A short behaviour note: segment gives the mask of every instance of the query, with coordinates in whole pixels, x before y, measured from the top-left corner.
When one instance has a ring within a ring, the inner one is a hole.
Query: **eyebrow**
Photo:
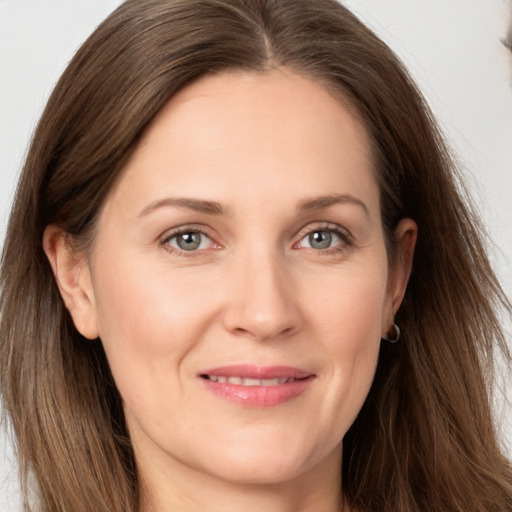
[[[328,208],[338,204],[352,204],[358,206],[363,209],[367,217],[370,217],[369,209],[363,201],[349,194],[333,194],[331,195],[323,196],[301,201],[298,206],[298,211],[314,211]]]
[[[138,216],[138,217],[142,217],[161,207],[178,207],[212,215],[221,215],[224,211],[220,203],[213,201],[203,200],[188,198],[165,198],[151,203],[142,209]]]
[[[225,211],[221,204],[215,201],[204,200],[189,198],[166,198],[155,201],[144,207],[138,215],[138,217],[143,217],[162,207],[176,207],[183,208],[211,215],[222,215]],[[363,209],[367,217],[371,216],[365,203],[359,199],[349,194],[333,194],[331,195],[321,196],[309,199],[303,200],[298,203],[297,210],[302,212],[307,211],[313,211],[325,209],[338,204],[352,204],[358,206]]]

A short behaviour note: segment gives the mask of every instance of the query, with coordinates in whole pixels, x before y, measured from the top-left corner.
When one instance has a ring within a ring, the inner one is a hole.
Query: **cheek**
[[[375,341],[380,339],[380,332],[383,314],[386,310],[389,299],[386,292],[387,276],[387,269],[381,264],[374,265],[349,266],[336,273],[332,272],[322,288],[317,280],[317,288],[307,287],[318,291],[314,294],[310,294],[307,312],[323,332],[323,338],[331,341],[333,351],[338,348],[356,353],[363,350],[368,343],[373,345]]]
[[[148,397],[157,396],[156,390],[168,388],[170,384],[179,382],[182,370],[182,361],[192,349],[211,315],[213,299],[201,298],[202,284],[175,274],[170,276],[168,271],[158,269],[157,265],[133,266],[130,261],[117,260],[116,266],[104,265],[95,272],[97,308],[100,335],[114,378],[123,397],[128,404],[143,403]],[[139,395],[145,399],[137,399]]]
[[[376,272],[380,266],[358,271],[354,268],[343,276],[339,275],[339,281],[330,283],[328,300],[319,301],[312,298],[310,314],[315,317],[319,337],[322,341],[325,352],[330,358],[329,365],[329,383],[326,389],[323,413],[338,439],[344,435],[355,419],[366,398],[373,381],[379,353],[382,316],[387,304],[386,287],[386,268]]]
[[[192,333],[202,315],[201,310],[208,309],[208,300],[201,300],[204,287],[193,276],[177,273],[171,273],[166,269],[159,269],[156,264],[144,265],[117,260],[115,270],[110,266],[104,265],[107,271],[98,270],[95,276],[97,283],[95,290],[100,331],[102,338],[111,338],[142,345],[145,350],[156,350],[164,337],[167,345],[178,337],[169,335],[174,331],[179,332],[181,340],[188,333]]]

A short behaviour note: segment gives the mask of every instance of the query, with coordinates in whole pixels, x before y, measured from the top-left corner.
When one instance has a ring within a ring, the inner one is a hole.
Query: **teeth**
[[[275,386],[293,381],[295,379],[284,377],[272,379],[260,379],[237,377],[232,377],[208,375],[207,378],[213,382],[226,383],[237,385],[249,386]]]
[[[262,380],[259,379],[245,378],[242,380],[242,384],[245,386],[258,386],[262,385]]]

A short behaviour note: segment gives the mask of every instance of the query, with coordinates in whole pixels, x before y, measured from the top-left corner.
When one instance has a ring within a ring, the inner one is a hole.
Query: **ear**
[[[390,328],[393,326],[394,318],[402,302],[411,272],[415,246],[417,238],[417,225],[412,219],[404,218],[399,223],[394,232],[396,249],[396,254],[390,269],[388,284],[388,289],[389,307],[383,319],[384,323],[382,332],[385,334],[390,332]]]
[[[43,236],[43,248],[50,262],[59,291],[66,306],[71,315],[76,328],[85,338],[94,339],[99,336],[96,312],[96,305],[89,266],[84,256],[76,253],[71,247],[68,234],[55,224],[46,226]]]

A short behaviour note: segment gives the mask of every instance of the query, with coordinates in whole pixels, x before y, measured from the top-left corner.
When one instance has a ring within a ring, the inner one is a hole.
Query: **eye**
[[[335,229],[329,228],[323,228],[321,229],[316,229],[310,232],[299,241],[299,246],[303,248],[309,248],[317,250],[325,250],[339,248],[337,247],[348,245],[348,237]]]
[[[193,251],[211,248],[213,244],[212,240],[203,232],[195,230],[188,230],[182,232],[176,233],[169,237],[164,242],[165,244],[177,250],[190,252]]]

